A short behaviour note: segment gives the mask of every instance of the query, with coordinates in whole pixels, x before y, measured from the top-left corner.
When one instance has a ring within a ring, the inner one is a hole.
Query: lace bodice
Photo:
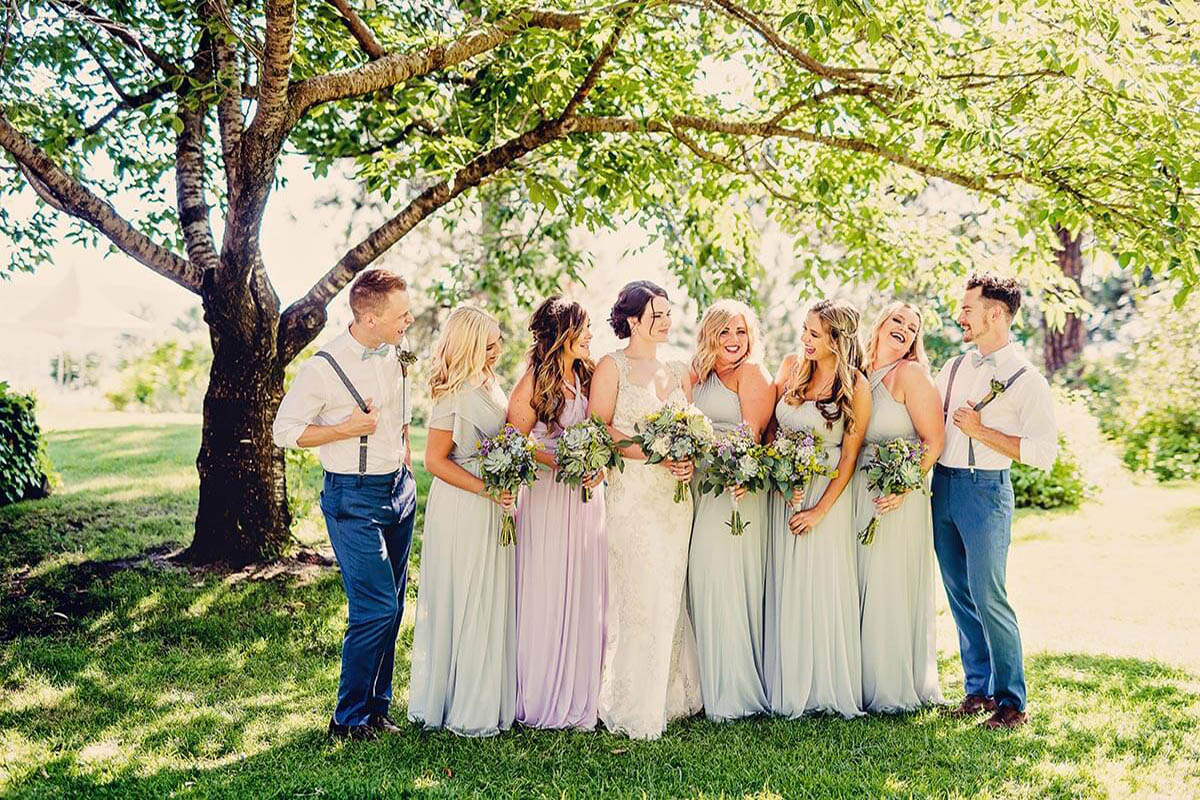
[[[675,386],[668,395],[666,401],[661,400],[656,393],[653,386],[643,386],[629,381],[629,364],[625,351],[616,351],[612,355],[618,369],[618,394],[613,417],[613,426],[624,433],[631,435],[645,416],[655,412],[668,403],[687,404],[687,398],[682,386],[683,365],[679,362],[667,362],[666,366],[671,370],[675,378]]]

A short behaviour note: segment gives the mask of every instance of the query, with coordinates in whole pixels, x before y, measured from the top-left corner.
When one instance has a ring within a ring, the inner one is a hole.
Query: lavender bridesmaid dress
[[[605,503],[603,487],[596,487],[589,502],[583,503],[580,489],[556,482],[547,470],[520,496],[517,512],[516,571],[517,650],[517,722],[540,728],[594,729],[596,722],[604,641],[607,594],[607,542],[605,534]],[[588,402],[576,381],[574,397],[568,397],[557,427],[538,422],[530,434],[551,452],[562,429],[588,418]]]

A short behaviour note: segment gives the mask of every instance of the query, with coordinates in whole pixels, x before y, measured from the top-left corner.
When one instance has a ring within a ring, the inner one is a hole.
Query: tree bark
[[[274,416],[283,395],[283,370],[274,357],[274,341],[267,340],[258,349],[222,336],[212,329],[213,360],[209,385],[204,401],[202,439],[196,463],[200,481],[199,501],[193,542],[182,558],[195,563],[227,563],[237,566],[281,557],[290,541],[291,518],[288,510],[284,452],[273,444],[272,427]]]
[[[1076,314],[1068,314],[1061,329],[1055,330],[1043,319],[1045,341],[1044,352],[1045,367],[1048,374],[1054,374],[1075,360],[1082,352],[1086,339],[1086,331],[1082,320]],[[1062,273],[1074,283],[1077,292],[1082,294],[1081,280],[1083,267],[1081,247],[1082,234],[1076,235],[1059,226],[1056,230],[1059,240],[1060,246],[1057,256],[1057,261]]]

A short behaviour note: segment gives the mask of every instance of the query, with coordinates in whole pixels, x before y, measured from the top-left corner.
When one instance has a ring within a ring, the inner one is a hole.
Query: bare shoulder
[[[534,373],[533,369],[527,369],[522,375],[512,390],[510,397],[526,399],[531,397],[533,392],[534,377]]]
[[[780,382],[786,381],[795,371],[799,363],[799,359],[796,353],[788,353],[782,361],[778,371],[778,378]]]
[[[737,370],[737,378],[739,386],[762,387],[771,384],[771,377],[765,367],[760,363],[755,363],[747,362],[740,365]]]
[[[901,387],[917,386],[924,384],[933,385],[933,378],[927,366],[915,361],[904,361],[896,368],[897,380]]]

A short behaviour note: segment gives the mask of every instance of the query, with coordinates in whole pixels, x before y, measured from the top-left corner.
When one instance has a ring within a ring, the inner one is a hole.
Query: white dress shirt
[[[954,380],[946,424],[945,447],[937,463],[950,468],[969,468],[969,439],[953,422],[953,413],[970,402],[978,403],[989,393],[991,379],[1006,383],[1023,365],[1027,369],[1014,383],[981,411],[981,421],[984,426],[1020,438],[1020,462],[1048,471],[1056,461],[1058,445],[1053,396],[1047,381],[1012,342],[994,353],[995,365],[984,363],[976,366],[974,361],[978,351],[973,350],[964,357]],[[1012,460],[977,440],[974,444],[975,468],[991,470],[1008,469]],[[953,358],[941,368],[936,383],[941,398],[945,399]]]
[[[347,330],[321,348],[333,356],[365,401],[370,399],[379,411],[376,431],[368,437],[366,474],[386,474],[400,469],[405,453],[404,428],[412,419],[410,378],[404,377],[396,349],[389,345],[385,354],[362,358],[366,349]],[[280,404],[273,426],[273,437],[276,445],[285,448],[297,448],[299,438],[310,424],[335,425],[348,419],[356,404],[351,394],[329,363],[322,358],[313,357],[301,366],[295,380]],[[332,473],[358,474],[360,439],[356,436],[319,446],[318,455],[325,470]]]

